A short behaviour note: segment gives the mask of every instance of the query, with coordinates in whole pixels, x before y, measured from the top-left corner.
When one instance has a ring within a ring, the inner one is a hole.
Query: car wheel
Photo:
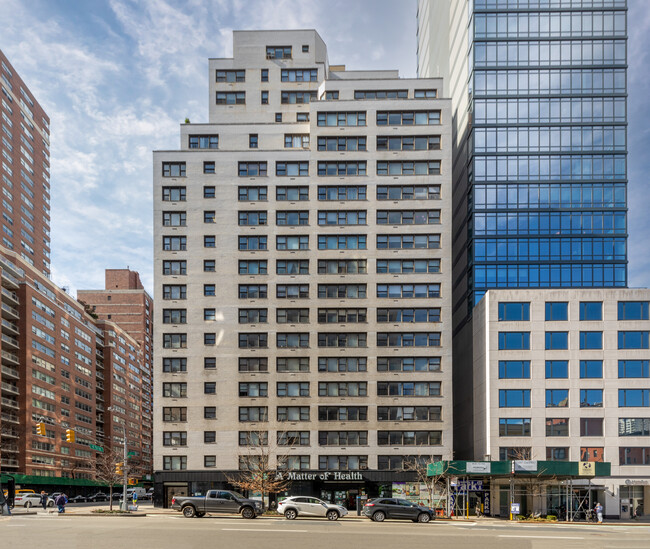
[[[246,519],[251,519],[255,518],[255,511],[250,507],[244,507],[241,512],[242,517]]]
[[[372,519],[377,522],[381,522],[385,520],[386,517],[384,512],[382,511],[377,511],[372,515]]]
[[[294,520],[297,516],[297,512],[293,509],[289,509],[284,512],[284,514],[285,518],[289,520]]]
[[[192,518],[196,516],[196,510],[193,506],[189,505],[185,506],[182,510],[183,514],[186,518]]]
[[[54,505],[54,501],[48,501],[47,506],[50,507],[54,507],[55,503]]]
[[[25,508],[29,508],[32,507],[32,503],[30,501],[26,501],[24,505]]]
[[[335,521],[339,518],[339,514],[338,512],[334,510],[329,510],[326,515],[327,519],[331,521]]]
[[[418,522],[421,523],[427,523],[429,522],[431,517],[430,516],[428,513],[420,513],[417,519]]]

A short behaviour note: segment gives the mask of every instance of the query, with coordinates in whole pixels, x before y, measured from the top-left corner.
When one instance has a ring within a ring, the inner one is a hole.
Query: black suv
[[[434,519],[434,513],[432,509],[403,499],[393,498],[377,498],[366,503],[363,508],[363,514],[374,521],[381,522],[387,519],[409,519],[415,522],[426,523]]]

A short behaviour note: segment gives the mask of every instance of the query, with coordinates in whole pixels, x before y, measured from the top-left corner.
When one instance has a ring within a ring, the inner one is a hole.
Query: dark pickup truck
[[[243,518],[250,519],[256,518],[256,516],[262,514],[264,510],[262,501],[249,499],[236,492],[220,490],[209,490],[205,496],[177,496],[173,498],[171,508],[182,512],[186,518],[201,517],[208,513],[236,513],[241,514]]]

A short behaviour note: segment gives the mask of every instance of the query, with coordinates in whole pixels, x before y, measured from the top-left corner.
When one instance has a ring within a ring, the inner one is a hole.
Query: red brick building
[[[50,272],[50,191],[49,118],[1,50],[0,52],[0,84],[1,100],[0,113],[2,132],[0,140],[0,184],[2,191],[0,210],[2,215],[0,244],[23,258],[39,272],[49,276]]]

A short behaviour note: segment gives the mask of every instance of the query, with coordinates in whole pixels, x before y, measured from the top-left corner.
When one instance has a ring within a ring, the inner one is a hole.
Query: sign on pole
[[[591,462],[579,461],[579,470],[578,472],[579,476],[595,476],[595,463]]]
[[[97,445],[93,444],[89,444],[89,447],[93,450],[103,453],[104,450],[102,446]]]

